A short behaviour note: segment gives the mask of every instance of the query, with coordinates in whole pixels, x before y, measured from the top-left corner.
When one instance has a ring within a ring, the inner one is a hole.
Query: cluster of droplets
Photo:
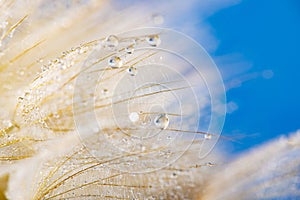
[[[53,68],[57,68],[63,70],[67,69],[73,66],[78,59],[79,61],[79,56],[85,53],[89,50],[89,47],[87,46],[82,46],[84,45],[75,48],[72,48],[69,50],[62,53],[62,55],[53,60],[48,62],[48,64],[46,64],[41,67],[42,71],[42,72],[52,70]],[[44,63],[43,62],[43,60],[41,59],[36,62]]]
[[[133,39],[131,43],[126,45],[127,46],[123,49],[119,48],[120,44],[122,44],[123,41],[128,42],[126,39],[119,38],[115,35],[111,35],[105,38],[101,44],[104,48],[109,50],[112,51],[121,52],[119,53],[125,52],[125,54],[130,55],[134,54],[135,48],[135,47],[138,43],[146,41],[148,45],[152,47],[156,47],[160,45],[161,41],[161,40],[158,34],[153,34],[155,35],[149,35],[144,37]],[[108,59],[108,63],[109,67],[114,68],[112,69],[120,68],[124,66],[124,62],[122,56],[117,55],[113,55]],[[132,76],[136,76],[137,74],[137,68],[133,66],[129,66],[127,69],[127,73]]]

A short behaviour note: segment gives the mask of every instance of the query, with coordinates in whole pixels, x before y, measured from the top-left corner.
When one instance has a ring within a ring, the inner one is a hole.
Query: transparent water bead
[[[212,139],[212,135],[208,133],[207,132],[204,136],[204,138],[208,140]]]
[[[110,48],[110,49],[114,49],[118,46],[119,42],[119,41],[118,37],[114,35],[111,35],[107,37],[104,41],[104,46]]]
[[[101,89],[103,90],[101,91],[103,95],[109,94],[108,93],[108,89],[104,88],[105,89]]]
[[[112,56],[108,61],[109,66],[112,68],[118,68],[122,67],[123,63],[122,59],[120,57],[116,56]]]
[[[135,122],[139,121],[139,114],[137,112],[133,112],[129,114],[129,118],[131,122]]]
[[[133,67],[129,67],[127,70],[128,73],[132,76],[133,76],[137,75],[137,71],[138,73],[137,68]]]
[[[156,116],[156,119],[155,117],[154,123],[156,126],[157,127],[161,129],[166,129],[169,125],[169,118],[167,114],[158,114],[160,115]]]
[[[152,46],[156,47],[157,46],[161,43],[160,37],[157,35],[151,35],[147,37],[146,36],[146,40],[148,43],[149,44]]]
[[[126,47],[125,50],[127,54],[132,54],[134,51],[134,46],[132,45],[130,45]]]

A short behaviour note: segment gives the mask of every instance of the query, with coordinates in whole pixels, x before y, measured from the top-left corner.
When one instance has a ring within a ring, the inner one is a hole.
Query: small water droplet
[[[118,46],[119,42],[119,41],[118,37],[114,35],[111,35],[107,37],[104,42],[104,46],[110,48],[108,49],[112,49],[112,50],[116,48]]]
[[[122,67],[123,63],[122,59],[120,57],[116,56],[112,56],[108,61],[109,66],[112,68],[118,68]]]
[[[24,99],[23,97],[18,97],[19,104],[20,103],[22,103]]]
[[[211,167],[216,165],[210,162],[209,162],[204,165]]]
[[[41,58],[36,61],[39,63],[43,63],[45,61]]]
[[[18,73],[21,77],[22,76],[25,74],[25,71],[23,70],[19,70]]]
[[[177,173],[173,172],[171,176],[171,178],[176,178],[177,177]]]
[[[169,123],[169,118],[167,114],[161,114],[159,115],[155,118],[154,123],[158,128],[162,129],[166,129],[168,127]]]
[[[57,119],[61,117],[60,116],[58,113],[53,113],[53,117]]]
[[[84,53],[84,51],[81,47],[77,47],[73,50],[77,53],[80,54]]]
[[[139,121],[139,114],[137,112],[133,112],[129,114],[129,118],[131,122],[135,122]]]
[[[157,46],[161,43],[160,37],[157,35],[151,35],[147,37],[146,40],[148,43],[149,44],[152,46],[156,47]]]
[[[208,140],[212,139],[212,135],[208,133],[207,132],[204,136],[204,138]]]
[[[102,89],[101,93],[102,91],[102,94],[106,95],[108,93],[108,89],[104,88],[105,89]]]
[[[3,123],[7,128],[11,128],[13,125],[13,123],[9,120],[4,120]]]
[[[127,70],[128,73],[132,76],[133,76],[137,75],[137,71],[138,72],[136,68],[134,67],[129,67]]]
[[[130,45],[125,48],[126,53],[131,54],[134,52],[134,46],[132,45]]]

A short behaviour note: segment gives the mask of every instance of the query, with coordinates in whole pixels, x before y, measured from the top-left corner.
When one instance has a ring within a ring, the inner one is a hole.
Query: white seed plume
[[[299,197],[299,132],[287,139],[280,139],[258,149],[229,164],[225,164],[225,156],[216,150],[199,160],[199,145],[202,152],[210,151],[209,145],[203,146],[203,139],[208,134],[194,130],[188,131],[195,120],[191,115],[196,110],[191,106],[192,98],[191,87],[197,93],[204,94],[198,109],[203,111],[209,103],[208,93],[193,73],[174,67],[182,64],[173,58],[154,49],[147,51],[135,51],[140,44],[148,44],[152,48],[181,45],[183,52],[191,53],[191,48],[169,38],[161,39],[159,33],[140,35],[132,39],[126,35],[119,38],[117,35],[134,28],[159,25],[163,23],[173,24],[198,1],[191,1],[183,5],[178,1],[162,3],[153,1],[149,10],[149,4],[141,3],[130,5],[120,1],[55,1],[41,0],[37,1],[5,0],[0,2],[0,142],[0,199],[242,199],[277,198],[283,196]],[[149,64],[166,62],[188,78],[189,82],[198,83],[197,87],[181,80],[172,80],[177,73],[169,75],[168,81],[144,85],[133,91],[128,81],[136,80],[148,73],[157,78],[170,71],[160,65],[156,74],[146,70]],[[180,107],[175,100],[184,97],[181,102],[183,113],[167,112],[163,108],[174,109]],[[216,84],[214,75],[209,70],[202,72],[207,75],[206,81],[212,85]],[[168,116],[164,124],[155,125],[156,116]],[[119,59],[108,69],[110,58],[117,53]],[[209,141],[205,140],[208,145],[215,142],[217,137],[209,132]],[[210,5],[209,1],[201,1],[203,13]],[[185,123],[180,128],[176,127],[181,116]],[[101,126],[96,125],[91,119],[94,115]],[[194,140],[190,139],[196,135],[204,136]],[[78,129],[78,122],[85,125]],[[148,142],[138,143],[141,138]],[[126,103],[126,109],[122,109]]]

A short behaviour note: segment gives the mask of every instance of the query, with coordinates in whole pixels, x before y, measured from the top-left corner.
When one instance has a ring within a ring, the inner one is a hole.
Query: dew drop
[[[13,125],[13,124],[10,120],[7,120],[3,121],[3,123],[7,128],[11,128]]]
[[[149,44],[152,46],[156,47],[157,46],[161,43],[160,37],[157,35],[151,35],[147,37],[146,40],[148,43]]]
[[[130,45],[125,48],[126,53],[131,54],[134,52],[134,46],[132,45]]]
[[[155,118],[154,123],[156,126],[157,127],[161,129],[166,129],[168,127],[169,123],[169,118],[167,114],[161,114],[159,115]]]
[[[80,54],[84,53],[84,51],[81,47],[78,47],[73,50],[78,54]]]
[[[108,89],[104,88],[105,89],[102,89],[101,93],[102,91],[102,94],[106,95],[108,93]]]
[[[137,69],[134,67],[129,67],[127,70],[128,73],[132,76],[138,75],[137,74]]]
[[[18,97],[18,99],[19,103],[23,102],[24,98],[22,97]]]
[[[119,41],[118,37],[114,35],[111,35],[107,37],[104,42],[104,46],[109,48],[110,49],[114,49],[118,46],[119,42]]]
[[[53,113],[53,117],[57,119],[61,117],[60,116],[58,113]]]
[[[21,77],[22,76],[25,74],[25,71],[23,70],[19,70],[18,73]]]
[[[137,122],[139,119],[139,114],[137,112],[133,112],[129,114],[129,118],[131,122]]]
[[[204,165],[211,167],[216,165],[210,162],[209,162]]]
[[[173,172],[171,176],[171,178],[176,178],[177,177],[177,173]]]
[[[208,140],[212,139],[212,135],[208,133],[207,132],[204,136],[204,138]]]
[[[112,56],[108,61],[109,66],[112,68],[118,68],[122,67],[123,63],[122,59],[120,57],[116,56]]]

